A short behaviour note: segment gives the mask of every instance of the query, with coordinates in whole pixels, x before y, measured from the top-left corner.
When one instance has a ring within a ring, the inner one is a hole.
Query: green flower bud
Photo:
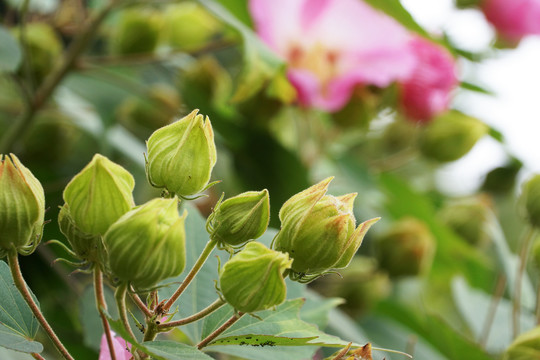
[[[100,262],[99,252],[99,248],[101,240],[101,235],[96,235],[88,234],[82,231],[78,228],[70,214],[69,209],[67,204],[64,204],[61,208],[58,217],[59,228],[62,233],[67,239],[72,249],[79,258],[86,261],[95,262]]]
[[[223,201],[220,200],[207,220],[207,227],[209,231],[211,240],[217,241],[219,247],[234,246],[240,246],[250,240],[256,239],[263,235],[268,226],[270,217],[269,211],[270,207],[268,191],[266,189],[260,192],[252,191],[246,192]]]
[[[463,114],[456,111],[449,111],[438,116],[429,124],[425,127],[420,139],[420,149],[423,155],[431,159],[442,162],[447,162],[456,160],[462,157],[470,151],[479,139],[483,137],[488,132],[489,128],[483,123],[477,119]]]
[[[282,304],[286,297],[286,285],[282,274],[290,268],[292,261],[287,254],[282,253],[266,248],[263,244],[256,242],[249,242],[246,247],[225,264],[220,272],[219,279],[221,292],[226,301],[238,311],[250,313],[270,308]]]
[[[163,188],[182,197],[198,194],[207,188],[211,173],[217,158],[213,132],[209,118],[203,121],[203,116],[197,114],[198,110],[196,110],[178,121],[155,131],[147,141],[148,157],[146,168],[148,180],[154,187]]]
[[[516,178],[523,166],[522,162],[514,158],[508,163],[500,167],[495,168],[486,174],[484,181],[481,188],[482,190],[496,194],[496,195],[508,193],[515,188]]]
[[[188,51],[193,51],[201,48],[208,44],[209,40],[217,34],[222,28],[220,22],[197,3],[191,2],[183,2],[168,7],[165,12],[163,38],[166,43],[173,48]]]
[[[110,227],[103,239],[107,256],[107,266],[110,273],[121,281],[131,283],[138,289],[148,289],[154,286],[159,282],[167,278],[179,275],[185,267],[185,220],[187,212],[179,216],[177,206],[178,198],[169,199],[157,198],[133,209],[124,215]]]
[[[28,70],[32,78],[37,84],[41,83],[54,67],[62,51],[62,44],[59,37],[48,23],[42,22],[33,22],[26,25],[24,34],[25,40],[25,47],[28,60],[28,68],[25,68],[25,60],[21,63],[19,71],[23,73]],[[20,32],[16,30],[14,35],[20,38]]]
[[[134,180],[131,174],[120,165],[116,164],[100,154],[96,154],[88,165],[69,182],[64,191],[63,197],[73,221],[82,232],[91,235],[103,235],[111,225],[134,206],[132,193],[134,186]]]
[[[116,32],[111,37],[111,46],[114,53],[126,55],[131,54],[152,53],[157,46],[159,37],[161,20],[158,13],[145,9],[138,9],[134,8],[122,12],[119,22],[116,28]]]
[[[353,212],[353,203],[357,193],[336,197],[326,194],[331,178],[327,178],[321,182],[291,197],[280,209],[279,216],[281,223],[281,229],[273,241],[273,248],[278,251],[287,252],[294,260],[292,268],[291,278],[297,280],[305,280],[309,281],[329,270],[343,268],[347,266],[360,246],[367,231],[379,218],[369,220],[356,227],[356,222]]]
[[[520,197],[520,201],[524,204],[526,212],[526,216],[530,224],[535,227],[540,227],[540,174],[536,174],[525,183],[524,182],[522,193]]]
[[[503,356],[502,360],[529,360],[536,359],[540,358],[540,327],[536,327],[536,328],[521,334],[514,341],[506,350]]]
[[[444,223],[460,236],[472,245],[477,246],[484,244],[489,239],[484,229],[488,214],[489,209],[487,205],[480,200],[472,200],[468,201],[463,201],[448,205],[441,210],[440,217]]]
[[[391,283],[387,274],[378,270],[376,261],[370,258],[355,256],[348,267],[340,271],[341,279],[331,275],[322,277],[317,280],[313,283],[313,288],[326,297],[337,297],[342,298],[346,301],[340,306],[343,310],[355,317],[363,314],[373,308],[377,302],[389,295],[391,288]]]
[[[432,262],[435,248],[435,241],[430,231],[423,223],[416,219],[412,218],[405,218],[394,225],[387,234],[378,239],[376,243],[376,253],[381,268],[387,271],[391,277],[410,276],[415,276],[427,271]]]
[[[34,176],[19,160],[13,153],[8,156],[0,154],[0,258],[5,256],[8,252],[15,250],[24,255],[32,253],[39,243],[44,225],[45,203],[44,191],[40,182]]]

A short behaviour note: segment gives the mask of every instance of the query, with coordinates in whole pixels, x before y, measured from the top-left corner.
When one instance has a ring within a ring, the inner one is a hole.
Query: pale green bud
[[[147,141],[148,155],[146,170],[149,182],[155,187],[164,188],[171,193],[184,197],[197,194],[205,190],[208,186],[212,170],[216,162],[217,158],[213,132],[209,118],[204,119],[202,115],[198,115],[198,109],[176,122],[155,131]]]
[[[302,281],[309,281],[329,270],[343,268],[347,266],[360,246],[364,237],[368,230],[379,218],[372,219],[361,223],[357,228],[353,210],[353,203],[357,193],[336,197],[326,194],[331,178],[327,178],[319,183],[291,197],[280,209],[279,216],[281,223],[281,229],[274,239],[273,248],[278,251],[287,252],[294,260],[292,268],[291,278]]]
[[[40,241],[44,224],[45,204],[44,190],[40,182],[34,176],[19,160],[14,154],[6,155],[0,154],[0,258],[5,256],[8,252],[15,250],[24,255],[32,253]]]
[[[540,174],[536,174],[524,183],[520,201],[524,204],[527,218],[529,223],[535,227],[540,227]]]
[[[134,204],[132,193],[134,186],[134,180],[132,175],[120,165],[116,164],[100,154],[96,154],[88,165],[71,180],[66,187],[63,194],[64,201],[68,205],[70,214],[74,222],[82,232],[92,235],[103,235],[112,223],[132,208]]]
[[[160,34],[161,20],[158,12],[155,12],[148,9],[133,8],[123,11],[120,16],[120,19],[115,32],[111,37],[112,51],[119,54],[129,54],[152,53],[157,46]]]
[[[221,292],[226,301],[238,311],[250,313],[271,308],[282,303],[286,297],[286,285],[282,274],[290,268],[292,261],[287,254],[268,249],[263,244],[256,242],[249,242],[244,249],[234,256],[221,268],[219,279]]]
[[[240,246],[250,240],[256,239],[263,235],[268,226],[270,217],[270,207],[268,191],[266,189],[260,192],[252,191],[246,192],[218,203],[209,217],[207,221],[207,227],[210,233],[210,238],[218,243],[219,247],[234,246]]]
[[[462,201],[450,204],[444,207],[439,214],[443,222],[456,233],[472,245],[476,246],[484,244],[489,239],[485,230],[484,230],[489,211],[488,205],[479,199],[471,199],[467,201]]]
[[[101,235],[94,235],[86,233],[80,230],[75,223],[69,212],[68,204],[64,204],[61,208],[58,217],[58,222],[60,230],[67,239],[72,249],[78,257],[82,260],[94,262],[100,262],[99,250],[101,239]]]
[[[506,350],[503,356],[502,360],[529,360],[536,359],[540,358],[540,327],[536,327],[536,328],[521,334],[514,341]]]
[[[438,116],[430,123],[425,127],[420,139],[420,149],[423,155],[431,159],[442,162],[447,162],[456,160],[462,157],[470,151],[480,138],[487,134],[489,128],[479,120],[456,111],[449,111]]]
[[[179,275],[185,267],[185,220],[187,212],[179,216],[177,206],[178,200],[176,197],[171,199],[157,198],[131,210],[115,222],[106,233],[103,239],[107,256],[106,266],[113,277],[117,278],[121,281],[131,283],[138,289],[149,289],[164,279]]]

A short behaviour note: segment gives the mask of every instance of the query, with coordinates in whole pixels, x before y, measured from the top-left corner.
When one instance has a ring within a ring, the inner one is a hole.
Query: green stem
[[[126,296],[128,287],[127,283],[121,283],[117,288],[115,292],[115,298],[120,318],[123,325],[126,330],[135,342],[136,338],[130,326],[127,314],[126,301]]]
[[[108,322],[104,312],[107,308],[107,304],[105,298],[103,288],[103,279],[101,271],[97,265],[94,268],[94,288],[95,292],[96,302],[97,309],[101,318],[103,327],[105,334],[110,354],[111,360],[116,360],[111,330]]]
[[[156,308],[155,314],[159,316],[165,314],[171,308],[174,303],[180,296],[191,282],[204,264],[217,243],[216,241],[210,240],[206,245],[203,251],[182,283],[179,287],[167,302],[160,309]]]
[[[527,232],[523,241],[521,247],[520,255],[518,261],[518,268],[515,281],[514,287],[513,310],[512,314],[513,324],[512,331],[513,329],[513,338],[515,338],[520,334],[521,330],[520,326],[521,306],[521,302],[522,280],[526,265],[530,246],[535,233],[535,228],[530,228]]]
[[[21,294],[40,324],[48,335],[58,350],[66,360],[73,360],[73,358],[61,342],[45,318],[32,296],[28,289],[20,269],[17,252],[14,249],[8,253],[8,262],[15,285]]]
[[[103,21],[109,13],[116,5],[116,1],[110,1],[112,2],[100,9],[75,40],[73,41],[59,64],[51,73],[37,90],[30,104],[21,115],[5,133],[0,142],[0,153],[8,153],[13,146],[21,137],[25,130],[32,122],[36,114],[51,96],[56,88],[75,63],[89,43]]]
[[[133,290],[132,288],[132,290],[129,294],[134,303],[135,303],[140,310],[144,313],[146,318],[152,317],[153,315],[151,311],[146,305],[140,298],[136,293],[132,292]]]
[[[206,346],[217,337],[222,333],[229,328],[245,314],[245,313],[241,312],[237,312],[239,313],[236,313],[228,320],[217,329],[200,342],[200,343],[196,345],[199,350]]]
[[[213,312],[222,307],[226,302],[220,298],[204,309],[197,313],[186,318],[171,322],[160,324],[157,326],[160,331],[166,331],[174,327],[185,325],[199,320],[203,318]]]

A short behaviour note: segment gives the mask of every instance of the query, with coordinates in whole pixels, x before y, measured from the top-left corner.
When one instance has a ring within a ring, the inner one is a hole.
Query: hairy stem
[[[166,331],[174,327],[185,325],[199,320],[205,317],[211,313],[215,311],[221,307],[226,303],[223,299],[218,299],[204,309],[197,313],[183,319],[171,322],[160,324],[158,324],[158,329],[161,331]]]
[[[58,65],[44,81],[35,93],[30,104],[20,116],[5,133],[0,141],[0,153],[7,153],[20,138],[26,129],[32,122],[36,113],[37,113],[51,96],[58,85],[73,66],[96,33],[99,27],[108,14],[116,5],[116,1],[112,1],[107,5],[100,9],[82,31],[77,38],[73,41]]]
[[[38,306],[33,299],[24,279],[21,272],[18,260],[18,255],[14,248],[8,255],[8,262],[15,285],[21,294],[42,327],[48,335],[57,349],[66,360],[73,360],[73,358],[57,336],[45,318]]]
[[[182,283],[176,291],[164,305],[161,309],[156,309],[156,315],[163,315],[171,308],[174,303],[180,296],[191,282],[204,264],[212,251],[216,245],[216,241],[210,240],[206,245],[203,251]]]
[[[94,288],[95,292],[96,302],[97,309],[101,318],[103,327],[105,334],[110,354],[111,360],[116,360],[116,357],[114,349],[112,335],[109,324],[105,315],[103,311],[107,309],[107,304],[105,298],[103,288],[103,279],[101,271],[97,265],[94,268]]]
[[[117,288],[115,292],[115,298],[120,318],[121,321],[124,327],[131,337],[135,340],[137,340],[130,326],[127,314],[126,301],[126,296],[128,287],[127,283],[121,283]]]
[[[530,246],[535,233],[534,228],[530,228],[527,232],[522,242],[520,254],[518,261],[518,269],[516,275],[514,291],[513,306],[512,317],[513,321],[512,326],[513,334],[513,338],[515,338],[520,334],[521,330],[520,326],[521,306],[521,301],[522,281],[525,270]]]
[[[245,314],[245,313],[241,312],[237,312],[239,313],[236,313],[228,320],[217,329],[215,331],[210,334],[198,344],[197,343],[197,348],[200,350],[206,346],[217,337],[222,333],[229,328]]]
[[[137,306],[144,314],[146,318],[152,317],[153,315],[151,311],[147,306],[140,298],[137,294],[133,292],[129,292],[129,295],[133,301]]]

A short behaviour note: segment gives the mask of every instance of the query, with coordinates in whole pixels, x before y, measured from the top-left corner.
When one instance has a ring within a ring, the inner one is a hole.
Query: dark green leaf
[[[147,349],[148,353],[154,356],[158,356],[164,359],[169,360],[211,360],[212,358],[199,350],[195,347],[184,344],[171,341],[154,341],[152,342],[144,343],[144,347]]]
[[[366,2],[375,8],[380,10],[384,12],[388,15],[392,17],[401,24],[408,29],[423,35],[427,35],[426,31],[419,25],[405,8],[401,4],[399,0],[366,0]]]
[[[0,25],[0,72],[4,71],[11,72],[15,71],[18,68],[22,58],[22,53],[18,43],[8,30]]]
[[[210,346],[215,345],[235,345],[259,347],[272,346],[296,346],[313,345],[313,341],[318,338],[317,336],[297,338],[295,337],[283,337],[271,335],[262,335],[248,334],[246,335],[237,335],[221,338],[211,343]]]
[[[43,347],[40,343],[33,341],[38,331],[38,323],[24,299],[15,286],[11,274],[9,267],[4,261],[0,261],[0,301],[0,346],[10,349],[30,353],[34,352],[38,353],[42,351]]]
[[[467,90],[483,94],[488,95],[494,95],[494,93],[492,91],[475,84],[468,82],[464,81],[460,83],[460,87]]]

